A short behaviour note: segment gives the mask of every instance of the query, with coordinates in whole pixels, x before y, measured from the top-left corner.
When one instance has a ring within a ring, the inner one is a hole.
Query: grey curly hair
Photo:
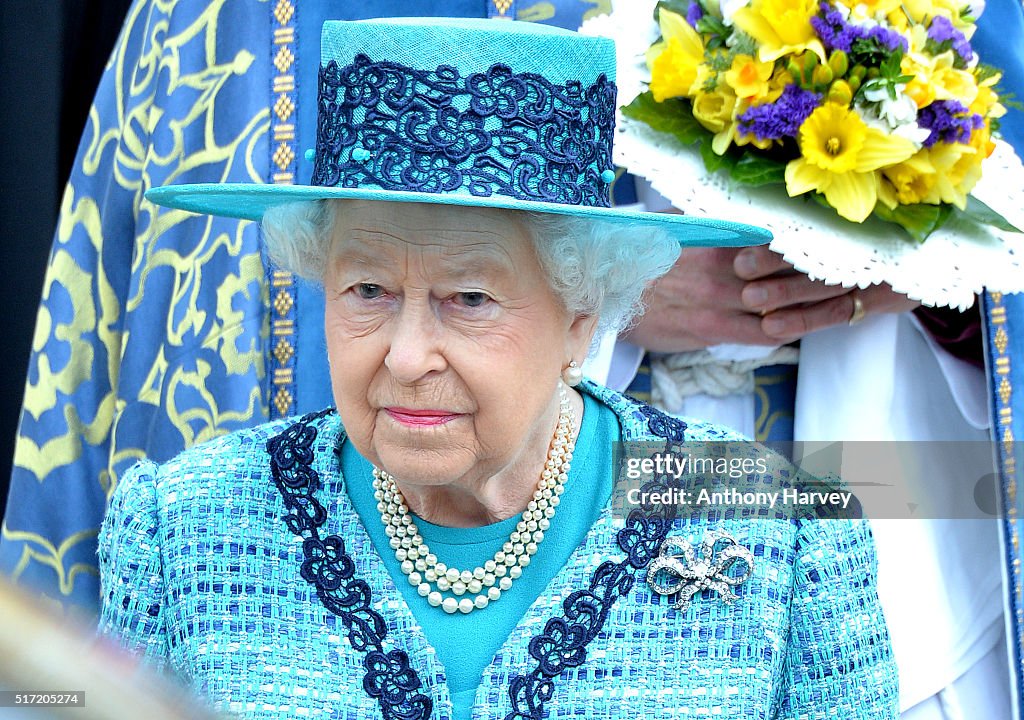
[[[642,297],[647,285],[670,269],[680,254],[679,243],[662,231],[651,229],[641,231],[627,226],[547,213],[518,212],[517,216],[530,236],[548,283],[572,316],[598,316],[595,343],[605,332],[621,332],[643,310]],[[269,256],[274,263],[309,280],[321,283],[335,217],[342,200],[294,202],[276,207],[265,212],[262,226]]]

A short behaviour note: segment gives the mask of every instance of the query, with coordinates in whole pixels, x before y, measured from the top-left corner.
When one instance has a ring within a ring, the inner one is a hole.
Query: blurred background
[[[0,165],[0,306],[7,312],[3,326],[4,369],[0,374],[0,515],[5,505],[16,433],[37,308],[62,192],[87,118],[92,96],[132,0],[1,0],[0,5],[0,132],[4,149]]]

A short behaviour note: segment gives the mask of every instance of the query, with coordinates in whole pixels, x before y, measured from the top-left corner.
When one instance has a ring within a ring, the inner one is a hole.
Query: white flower
[[[871,103],[868,107],[873,115],[885,121],[890,128],[894,129],[900,126],[912,123],[916,124],[918,108],[916,104],[905,92],[906,85],[902,82],[893,86],[878,83],[873,85],[866,86],[863,93],[864,99]]]
[[[879,108],[879,116],[887,121],[893,128],[910,123],[916,123],[918,107],[912,98],[902,93],[898,93],[895,99],[888,97],[881,102]]]
[[[866,100],[873,103],[879,103],[889,98],[889,92],[888,87],[879,83],[869,87],[864,87],[863,95]],[[902,86],[898,88],[902,91]]]
[[[886,133],[907,139],[920,147],[930,134],[929,130],[920,127],[917,123],[917,107],[913,100],[902,92],[904,85],[897,85],[898,91],[895,99],[891,98],[885,89],[871,91],[871,95],[880,96],[880,100],[874,100],[865,92],[866,99],[874,101],[867,103],[858,103],[857,109],[865,123]]]
[[[910,141],[920,148],[931,134],[930,130],[921,127],[914,122],[902,125],[894,129],[892,134]]]

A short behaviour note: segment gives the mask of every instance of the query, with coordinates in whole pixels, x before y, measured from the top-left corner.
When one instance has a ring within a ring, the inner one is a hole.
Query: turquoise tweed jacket
[[[189,450],[163,466],[141,461],[118,485],[100,535],[102,601],[101,630],[182,677],[217,708],[252,718],[449,718],[452,710],[444,670],[375,550],[345,492],[336,451],[346,436],[336,414],[327,411],[242,431]],[[613,514],[609,505],[564,567],[526,613],[484,673],[474,707],[475,718],[858,718],[876,720],[898,716],[896,671],[875,587],[876,560],[869,528],[863,521],[834,520],[669,518],[634,510],[626,519]],[[729,605],[710,591],[695,595],[684,612],[645,583],[646,568],[667,536],[682,535],[696,545],[707,530],[724,530],[754,554],[754,571]],[[618,414],[624,438],[670,444],[727,438],[727,432],[709,425],[687,424],[604,388],[587,384],[583,388]]]

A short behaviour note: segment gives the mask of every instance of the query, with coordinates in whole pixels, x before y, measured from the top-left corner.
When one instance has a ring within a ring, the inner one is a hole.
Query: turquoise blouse
[[[470,720],[473,702],[484,670],[530,606],[568,560],[601,513],[613,490],[612,446],[621,437],[616,414],[587,395],[572,466],[559,509],[537,553],[518,581],[494,604],[466,615],[447,613],[428,604],[409,583],[389,545],[372,492],[372,466],[347,442],[342,447],[342,475],[347,479],[345,487],[356,511],[390,574],[445,669],[452,698],[454,720]],[[417,519],[421,535],[439,559],[450,567],[471,568],[484,564],[507,540],[520,518],[518,514],[501,522],[479,528],[446,528]]]
[[[328,411],[243,431],[199,446],[160,466],[143,460],[116,488],[99,539],[102,594],[101,629],[155,665],[173,670],[218,710],[258,720],[293,718],[453,718],[455,705],[448,677],[460,660],[442,662],[346,494],[339,453],[346,437],[335,413]],[[634,510],[626,517],[613,513],[610,501],[565,563],[515,625],[483,670],[471,704],[473,719],[691,717],[875,720],[898,717],[896,669],[876,590],[876,558],[867,522],[801,520],[767,513],[755,519],[697,517],[675,518]],[[708,531],[726,532],[751,552],[755,569],[729,605],[710,590],[696,594],[683,612],[645,583],[646,569],[668,537],[682,537],[697,545]],[[581,389],[616,415],[624,441],[648,441],[679,448],[688,443],[733,437],[715,426],[680,421],[602,387],[587,384]]]

